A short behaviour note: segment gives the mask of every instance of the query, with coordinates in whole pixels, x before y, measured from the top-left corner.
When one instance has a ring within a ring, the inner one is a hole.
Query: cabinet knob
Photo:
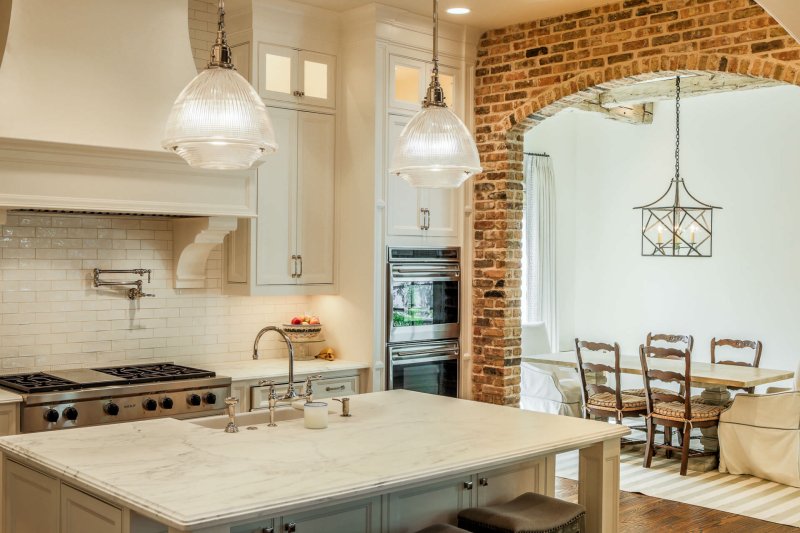
[[[473,482],[471,481],[468,481],[464,482],[464,488],[467,490],[472,490],[473,488]]]
[[[295,533],[296,531],[296,525],[293,521],[289,523],[284,525],[284,528],[287,533]]]
[[[297,97],[301,97],[305,96],[305,95],[304,91],[295,90],[293,93],[293,95]]]
[[[479,484],[482,486],[488,486],[488,478],[484,477],[483,477],[479,479]]]

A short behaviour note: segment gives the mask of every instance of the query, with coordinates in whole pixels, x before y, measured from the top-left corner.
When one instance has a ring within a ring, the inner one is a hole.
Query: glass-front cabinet
[[[331,108],[335,108],[335,56],[326,54],[263,43],[259,43],[258,48],[259,59],[257,89],[261,97],[268,100]]]
[[[425,97],[432,73],[432,63],[397,55],[391,55],[389,59],[390,64],[389,103],[389,108],[398,111],[408,111],[415,112],[419,110]],[[457,89],[457,69],[440,64],[439,71],[440,83],[443,89],[446,103],[457,115],[461,116],[461,101]]]

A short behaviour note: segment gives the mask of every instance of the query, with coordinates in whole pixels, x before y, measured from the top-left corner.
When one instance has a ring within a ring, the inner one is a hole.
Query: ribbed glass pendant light
[[[263,154],[274,152],[278,149],[271,121],[264,103],[249,82],[235,71],[224,27],[224,0],[220,0],[217,39],[211,50],[211,58],[206,69],[196,76],[183,90],[174,103],[166,125],[162,147],[180,155],[190,166],[209,169],[247,169]]]
[[[439,79],[438,50],[438,0],[433,0],[433,67],[432,78],[422,108],[411,120],[403,130],[394,149],[389,172],[396,174],[406,180],[414,187],[435,188],[457,188],[472,175],[481,172],[480,161],[475,143],[470,133],[464,124],[446,105],[443,91]]]

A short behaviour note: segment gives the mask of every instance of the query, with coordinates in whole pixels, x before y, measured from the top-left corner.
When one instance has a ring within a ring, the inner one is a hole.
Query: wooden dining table
[[[721,364],[714,364],[707,362],[691,361],[691,386],[703,389],[701,396],[707,402],[718,405],[726,405],[732,397],[727,387],[746,388],[792,379],[794,375],[794,371]],[[573,368],[577,369],[577,355],[573,351],[535,355],[522,355],[522,362]],[[685,372],[684,360],[650,358],[647,365],[652,369]],[[622,373],[642,375],[640,356],[620,355],[620,369]],[[718,450],[718,444],[716,427],[702,429],[701,443],[706,450]],[[601,362],[609,364],[609,357],[591,353],[583,356],[584,362],[595,363]],[[603,377],[598,377],[598,385],[604,382]],[[613,353],[610,358],[613,367]]]

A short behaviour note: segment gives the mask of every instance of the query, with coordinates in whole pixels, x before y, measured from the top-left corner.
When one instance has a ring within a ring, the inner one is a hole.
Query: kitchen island
[[[302,418],[230,434],[186,421],[163,419],[0,438],[5,465],[4,506],[5,533],[28,533],[26,524],[33,524],[41,531],[151,533],[156,531],[217,533],[286,532],[412,532],[432,522],[452,521],[460,508],[504,501],[526,491],[554,494],[555,453],[581,448],[580,500],[587,508],[588,532],[617,531],[619,464],[619,440],[629,430],[608,424],[399,390],[352,396],[350,418],[336,416],[337,403],[331,406],[330,426],[323,430],[304,429]]]

